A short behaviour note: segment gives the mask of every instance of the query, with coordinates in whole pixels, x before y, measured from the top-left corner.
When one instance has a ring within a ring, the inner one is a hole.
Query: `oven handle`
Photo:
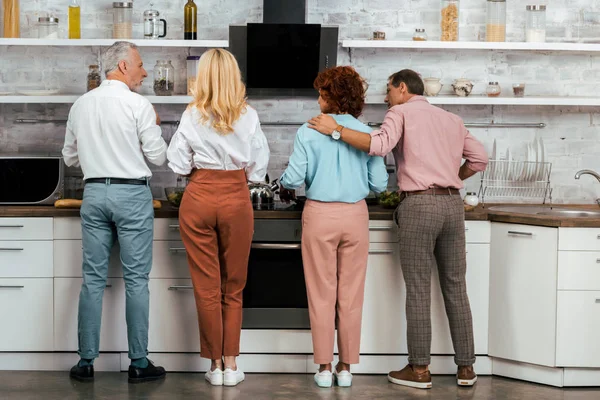
[[[252,243],[251,248],[254,249],[277,250],[297,250],[301,249],[301,244],[291,244],[271,243]]]

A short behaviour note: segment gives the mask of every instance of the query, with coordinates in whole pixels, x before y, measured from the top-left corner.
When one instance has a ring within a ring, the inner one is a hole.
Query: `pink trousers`
[[[369,221],[368,210],[364,200],[354,204],[342,203],[326,203],[308,200],[305,205],[302,217],[302,254],[308,298],[315,364],[327,364],[333,361],[334,341],[336,326],[338,334],[337,338],[340,361],[349,364],[357,364],[359,360],[362,312],[364,296],[364,287],[369,247]]]

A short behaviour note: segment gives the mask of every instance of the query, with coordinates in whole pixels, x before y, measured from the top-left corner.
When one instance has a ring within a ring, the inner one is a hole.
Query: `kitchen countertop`
[[[465,213],[465,221],[488,221],[554,227],[593,227],[600,228],[600,218],[579,218],[559,216],[537,215],[489,210],[489,207],[502,205],[539,207],[539,205],[512,204],[488,204],[485,208],[480,206],[474,210]],[[57,209],[52,206],[0,206],[0,217],[79,217],[79,209]],[[295,210],[292,205],[289,209],[285,209],[269,211],[254,211],[255,219],[301,219],[301,211]],[[392,220],[394,210],[387,209],[377,205],[369,205],[369,216],[371,220]],[[155,210],[155,218],[177,218],[179,210],[164,202],[162,208]],[[554,205],[553,208],[565,208],[600,211],[599,206],[587,204],[588,205]]]

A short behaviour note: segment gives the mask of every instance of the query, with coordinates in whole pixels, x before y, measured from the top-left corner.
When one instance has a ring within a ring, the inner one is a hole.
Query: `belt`
[[[409,196],[418,195],[459,195],[460,193],[458,189],[452,188],[439,188],[435,187],[437,188],[432,188],[424,190],[418,191],[411,191],[409,192],[405,191],[400,193],[400,198],[403,199]]]
[[[133,179],[111,178],[91,178],[86,180],[85,179],[85,184],[92,183],[103,183],[109,185],[113,184],[134,185],[148,185],[148,179]]]

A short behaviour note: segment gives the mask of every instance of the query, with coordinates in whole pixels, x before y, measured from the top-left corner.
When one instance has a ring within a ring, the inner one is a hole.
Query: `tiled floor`
[[[600,389],[581,388],[577,389],[561,389],[495,377],[481,377],[475,388],[460,388],[456,386],[454,377],[448,376],[434,376],[434,387],[430,390],[420,390],[402,387],[388,383],[385,376],[361,375],[354,376],[353,388],[340,388],[322,389],[315,386],[311,375],[282,375],[248,374],[245,382],[234,388],[212,387],[205,382],[202,374],[170,373],[165,381],[134,385],[128,384],[126,373],[97,373],[95,382],[84,384],[69,380],[67,372],[0,372],[0,400],[59,400],[75,399],[79,400],[96,399],[100,400],[133,399],[163,400],[192,399],[204,400],[265,399],[297,400],[312,399],[405,399],[460,400],[464,399],[483,400],[600,400]]]

